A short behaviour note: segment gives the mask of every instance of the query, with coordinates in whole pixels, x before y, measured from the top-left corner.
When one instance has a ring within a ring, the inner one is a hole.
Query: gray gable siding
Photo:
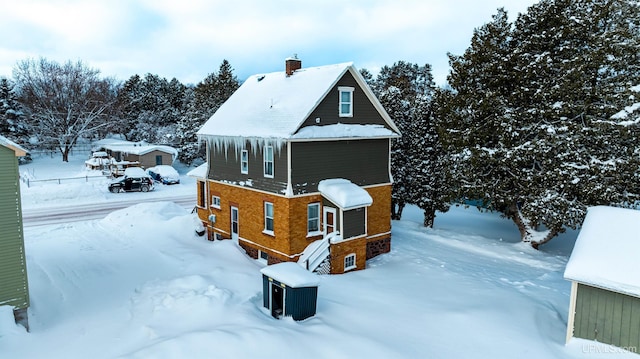
[[[291,177],[294,194],[300,194],[317,192],[317,187],[320,180],[334,178],[344,178],[360,186],[389,183],[389,139],[363,139],[359,140],[324,141],[308,142],[297,142],[289,143],[292,147],[291,154],[291,164],[292,170]]]
[[[264,177],[263,161],[263,147],[258,147],[255,152],[247,140],[244,149],[248,150],[249,158],[249,169],[248,174],[241,174],[241,149],[236,150],[232,145],[225,149],[208,147],[210,152],[208,179],[239,185],[254,189],[280,194],[285,193],[287,185],[287,158],[286,145],[280,148],[274,145],[274,178],[268,178]]]
[[[14,151],[0,144],[0,168],[4,169],[0,173],[0,228],[3,228],[0,232],[0,305],[9,305],[19,309],[23,309],[29,307],[29,302],[23,234],[21,204],[19,195],[20,191],[17,160]]]
[[[351,73],[347,71],[303,123],[300,127],[341,123],[346,124],[376,124],[383,125],[390,130],[388,125],[366,95],[365,90],[360,87]],[[355,88],[353,95],[353,117],[339,117],[339,92],[338,87],[346,86]],[[320,118],[320,124],[316,123],[316,118]]]

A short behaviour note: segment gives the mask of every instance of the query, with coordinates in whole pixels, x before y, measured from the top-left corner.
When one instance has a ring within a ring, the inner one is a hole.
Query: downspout
[[[285,141],[285,145],[287,146],[287,185],[286,192],[285,196],[290,198],[293,197],[292,183],[291,176],[292,169],[291,148],[291,142],[289,141]]]

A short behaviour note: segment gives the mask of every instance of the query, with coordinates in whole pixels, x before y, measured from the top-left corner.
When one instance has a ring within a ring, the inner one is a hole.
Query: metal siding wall
[[[263,151],[259,149],[254,153],[248,141],[243,149],[249,150],[249,174],[241,174],[240,164],[241,148],[236,155],[235,148],[221,149],[214,150],[209,146],[210,156],[210,161],[208,178],[214,180],[225,181],[236,184],[250,180],[252,184],[250,188],[281,194],[286,189],[287,183],[287,156],[286,145],[279,149],[274,145],[274,178],[265,178],[263,166]]]
[[[316,117],[321,119],[320,125],[335,124],[339,122],[345,124],[375,124],[384,125],[387,129],[389,127],[380,114],[365,94],[365,90],[360,87],[351,73],[347,72],[327,94],[327,95],[314,110],[304,122],[301,127],[312,126],[318,125],[315,121]],[[341,86],[355,87],[353,95],[353,117],[339,117],[339,92],[337,88]]]
[[[576,311],[574,325],[574,336],[586,339],[593,340],[622,347],[631,347],[640,348],[640,298],[634,297],[581,284],[578,284],[576,303]]]
[[[389,182],[389,139],[364,139],[360,140],[328,141],[324,142],[298,142],[292,143],[292,171],[291,175],[294,194],[300,194],[317,192],[317,186],[320,180],[332,178],[345,178],[360,186],[385,183]]]
[[[317,291],[317,287],[312,287],[292,288],[287,286],[286,303],[286,314],[292,316],[294,320],[302,320],[314,315],[316,314]]]
[[[349,238],[366,234],[365,231],[365,214],[366,212],[364,208],[360,208],[358,209],[348,210],[343,213],[344,223],[344,229],[343,238],[347,239]]]
[[[22,217],[19,194],[20,193],[17,160],[13,151],[3,146],[0,146],[0,185],[0,226],[2,230],[0,234],[0,305],[7,304],[21,309],[28,307],[29,303],[22,225]]]

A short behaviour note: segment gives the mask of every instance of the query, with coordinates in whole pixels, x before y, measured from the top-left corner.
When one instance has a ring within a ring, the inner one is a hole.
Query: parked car
[[[175,184],[179,184],[180,180],[178,172],[171,166],[167,165],[158,165],[147,169],[147,173],[150,175],[153,180],[160,182],[166,185]]]
[[[121,177],[111,182],[108,187],[109,191],[115,193],[121,192],[136,191],[147,192],[153,189],[153,180],[144,170],[138,167],[130,167],[125,170],[124,176]]]

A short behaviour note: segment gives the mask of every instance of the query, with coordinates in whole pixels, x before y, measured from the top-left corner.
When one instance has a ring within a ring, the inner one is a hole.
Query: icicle
[[[228,159],[228,151],[232,146],[235,153],[236,160],[237,160],[242,149],[246,148],[247,142],[250,146],[254,157],[257,156],[258,148],[263,148],[266,146],[272,146],[279,152],[287,141],[283,138],[267,138],[251,137],[229,136],[206,136],[210,148],[225,152],[225,159]]]

